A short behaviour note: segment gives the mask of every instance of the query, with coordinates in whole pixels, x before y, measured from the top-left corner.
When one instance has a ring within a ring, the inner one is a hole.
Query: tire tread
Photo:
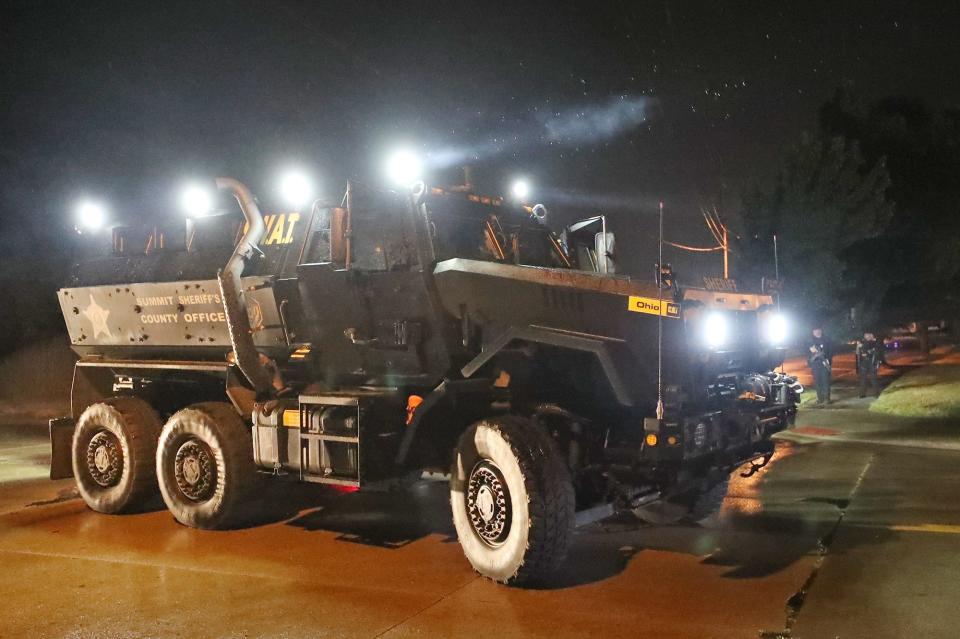
[[[124,511],[136,509],[142,506],[145,501],[153,497],[159,491],[154,465],[157,444],[162,425],[156,411],[146,401],[135,397],[119,396],[108,399],[104,402],[119,412],[128,431],[130,455],[135,459],[136,468],[148,469],[134,476],[129,505]]]
[[[527,492],[530,523],[527,551],[515,574],[502,579],[503,584],[526,585],[538,582],[555,572],[565,560],[572,539],[575,510],[575,495],[569,472],[557,451],[554,441],[546,431],[533,421],[519,415],[505,415],[480,422],[496,430],[509,445],[518,462]],[[463,435],[471,439],[476,428],[471,428]]]
[[[219,447],[226,471],[223,497],[217,512],[205,514],[186,503],[178,500],[170,501],[166,493],[176,493],[173,487],[165,488],[164,498],[168,507],[180,522],[193,527],[210,529],[229,528],[244,524],[247,514],[244,507],[259,479],[254,465],[251,435],[243,420],[233,407],[225,402],[204,402],[191,405],[171,417],[171,421],[179,414],[181,422],[198,419],[190,411],[202,413],[209,421],[208,425],[215,433],[217,442],[206,442]],[[167,463],[167,457],[175,453],[164,436],[161,447],[156,456],[157,476],[162,475],[161,465]]]

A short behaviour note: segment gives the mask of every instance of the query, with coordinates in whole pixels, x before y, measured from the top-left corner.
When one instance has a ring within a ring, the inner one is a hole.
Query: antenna
[[[657,279],[658,297],[658,341],[657,345],[658,353],[658,361],[657,396],[656,417],[658,421],[663,419],[664,411],[662,384],[662,352],[663,302],[663,279],[661,274]],[[662,274],[663,262],[663,201],[659,201],[659,231],[658,246],[659,260],[658,267]]]
[[[777,237],[775,233],[773,236],[774,259],[775,265],[775,277],[779,282],[779,276],[778,253]]]

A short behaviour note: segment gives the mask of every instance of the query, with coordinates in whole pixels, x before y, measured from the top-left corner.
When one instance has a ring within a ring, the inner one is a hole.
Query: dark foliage
[[[891,181],[888,195],[895,203],[894,214],[882,234],[854,244],[847,255],[851,275],[859,288],[874,290],[885,322],[899,322],[916,319],[936,319],[960,316],[960,125],[960,110],[938,111],[920,100],[898,97],[887,98],[865,105],[847,92],[839,91],[821,110],[821,128],[830,135],[839,135],[859,143],[868,164],[885,158]]]
[[[805,135],[788,152],[772,184],[766,188],[756,187],[744,197],[742,219],[749,232],[743,234],[744,263],[751,279],[774,274],[772,237],[778,236],[780,275],[787,285],[782,302],[788,310],[807,321],[838,323],[851,306],[869,305],[869,297],[856,287],[850,275],[849,257],[854,248],[877,237],[891,216],[892,208],[884,193],[891,184],[882,159],[865,162],[856,142],[839,137]]]

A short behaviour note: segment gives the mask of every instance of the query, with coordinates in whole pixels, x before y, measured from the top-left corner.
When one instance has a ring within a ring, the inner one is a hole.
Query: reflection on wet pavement
[[[782,444],[768,468],[748,478],[733,475],[721,512],[707,526],[650,526],[622,516],[579,529],[567,564],[557,579],[537,589],[509,589],[476,577],[461,554],[450,520],[446,484],[423,481],[407,491],[344,493],[290,482],[270,484],[250,506],[258,520],[245,528],[228,531],[198,531],[179,526],[159,504],[151,511],[125,517],[92,514],[74,495],[71,481],[28,480],[0,483],[0,553],[5,569],[0,581],[6,606],[22,612],[0,624],[3,636],[228,636],[474,636],[495,619],[497,636],[602,636],[755,637],[762,631],[777,633],[786,627],[790,602],[811,582],[841,521],[853,527],[878,523],[898,499],[892,478],[850,498],[870,464],[882,465],[885,458],[867,449]],[[870,534],[840,534],[846,552],[867,551],[896,534],[886,528],[870,528]]]

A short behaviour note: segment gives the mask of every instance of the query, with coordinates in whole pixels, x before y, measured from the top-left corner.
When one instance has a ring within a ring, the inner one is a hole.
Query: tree
[[[888,97],[870,104],[864,103],[848,92],[841,90],[820,109],[821,128],[829,135],[839,135],[859,143],[868,162],[886,160],[891,182],[888,195],[896,203],[891,222],[880,235],[853,248],[849,257],[851,276],[862,284],[880,281],[886,284],[882,298],[883,318],[887,323],[960,317],[960,175],[960,112],[953,110],[938,111],[919,100],[901,97]]]
[[[742,250],[748,272],[755,277],[773,275],[772,236],[778,237],[780,273],[786,284],[782,302],[789,311],[810,323],[825,321],[837,325],[853,306],[869,306],[869,296],[858,294],[848,271],[847,259],[854,247],[879,235],[893,212],[885,193],[890,184],[883,159],[866,164],[857,143],[838,136],[832,137],[805,134],[787,155],[770,188],[755,188],[743,198],[742,219],[744,226]]]

